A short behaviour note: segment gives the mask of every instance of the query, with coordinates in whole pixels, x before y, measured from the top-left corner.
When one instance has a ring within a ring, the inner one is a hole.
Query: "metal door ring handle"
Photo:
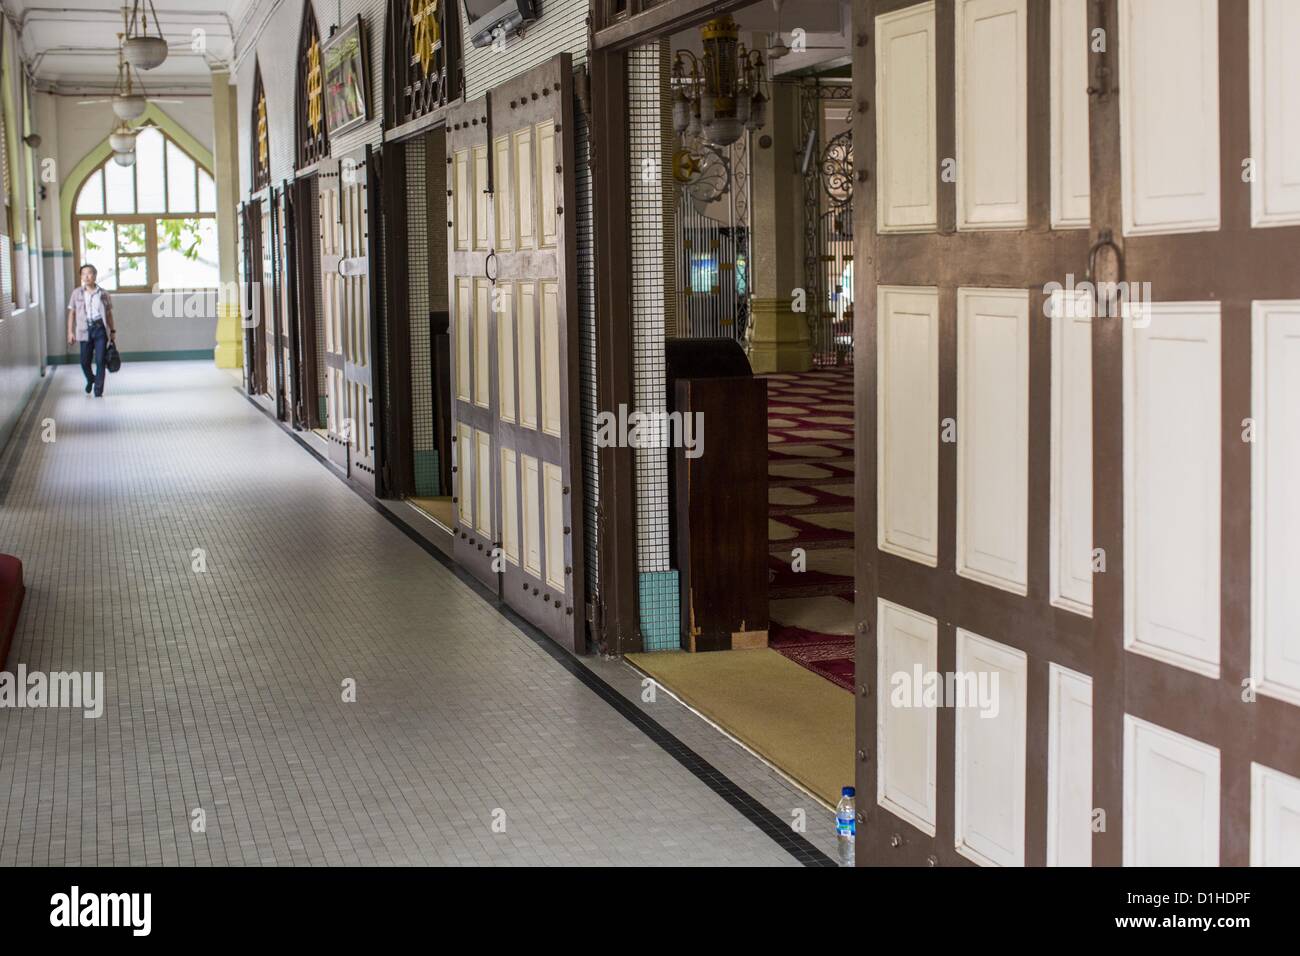
[[[497,277],[492,268],[492,264],[498,259],[495,250],[491,250],[485,260],[485,277],[495,286]]]
[[[1102,248],[1109,247],[1115,253],[1117,270],[1116,282],[1123,278],[1123,253],[1114,240],[1111,230],[1105,229],[1100,231],[1098,238],[1089,249],[1087,271],[1085,278],[1090,282],[1094,280],[1096,272],[1096,259]]]

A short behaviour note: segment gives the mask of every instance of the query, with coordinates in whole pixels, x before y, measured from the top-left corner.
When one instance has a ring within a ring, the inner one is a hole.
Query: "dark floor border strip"
[[[506,604],[481,582],[387,508],[376,498],[329,464],[321,454],[241,388],[236,387],[236,391],[277,426],[384,518],[460,580],[564,669],[631,723],[739,813],[805,866],[834,867],[838,864],[792,828],[790,824],[774,813],[651,717],[630,702],[619,692]]]
[[[17,420],[6,444],[0,451],[0,458],[4,458],[4,468],[0,475],[0,507],[5,503],[14,476],[28,446],[31,434],[39,417],[39,411],[44,402],[55,373],[55,369],[50,369],[43,377],[43,381],[32,389],[23,411]]]

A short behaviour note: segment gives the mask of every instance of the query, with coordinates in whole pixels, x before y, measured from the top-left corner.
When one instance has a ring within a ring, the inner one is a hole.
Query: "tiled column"
[[[240,368],[243,363],[243,332],[240,319],[240,298],[238,282],[238,259],[236,214],[239,192],[238,169],[238,142],[235,88],[231,86],[229,72],[213,70],[212,77],[214,147],[213,151],[217,204],[216,212],[220,282],[217,302],[218,316],[214,357],[217,366],[223,368]]]

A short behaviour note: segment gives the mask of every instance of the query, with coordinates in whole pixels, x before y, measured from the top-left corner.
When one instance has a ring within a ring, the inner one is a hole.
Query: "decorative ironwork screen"
[[[747,339],[749,326],[750,278],[750,138],[747,134],[730,147],[720,148],[697,141],[679,149],[674,159],[674,178],[677,188],[675,278],[676,306],[676,334],[681,337],[730,337],[742,342]]]
[[[808,293],[808,320],[814,363],[819,366],[851,365],[853,360],[853,271],[852,198],[854,181],[852,131],[846,128],[823,143],[824,107],[827,101],[850,101],[852,91],[849,85],[827,84],[812,80],[801,87],[801,143],[808,144],[811,138],[814,161],[809,162],[803,176],[805,281]]]
[[[387,128],[397,127],[443,106],[459,97],[463,83],[460,49],[460,22],[457,12],[458,0],[388,0],[385,27],[385,123]]]
[[[251,172],[253,191],[265,188],[270,184],[270,171],[269,128],[266,100],[260,68],[260,63],[255,62],[255,66],[250,130]]]
[[[323,76],[319,33],[313,6],[309,1],[304,4],[304,12],[299,39],[297,81],[295,101],[296,107],[296,166],[301,169],[329,155],[328,131],[324,113]]]

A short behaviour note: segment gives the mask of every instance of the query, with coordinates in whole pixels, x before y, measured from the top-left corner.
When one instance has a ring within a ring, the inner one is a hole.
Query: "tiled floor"
[[[23,438],[0,458],[0,549],[23,557],[29,592],[7,669],[104,672],[106,706],[99,720],[68,709],[0,709],[0,864],[796,864],[794,857],[363,501],[232,388],[229,376],[201,363],[130,365],[110,380],[105,400],[85,396],[75,369],[59,370]],[[637,705],[784,821],[806,806],[810,842],[833,853],[828,813],[662,693],[658,703]],[[629,698],[640,684],[621,662],[586,662]],[[357,702],[342,702],[342,682],[355,680]],[[197,809],[206,812],[206,833],[191,829]]]

